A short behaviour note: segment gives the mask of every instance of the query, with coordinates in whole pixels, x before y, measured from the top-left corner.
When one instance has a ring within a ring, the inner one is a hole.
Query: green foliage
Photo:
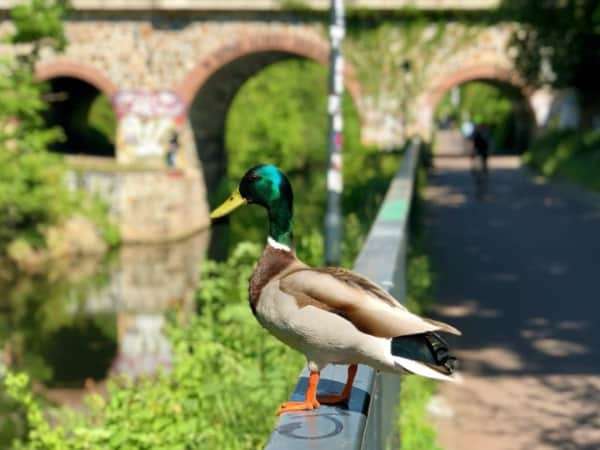
[[[304,361],[302,356],[281,344],[260,327],[250,312],[247,302],[247,282],[264,242],[262,238],[257,243],[243,242],[236,246],[228,260],[221,262],[208,261],[203,263],[201,281],[197,296],[198,317],[193,317],[184,325],[174,320],[168,332],[175,353],[173,370],[150,380],[142,380],[134,384],[121,382],[111,384],[106,402],[94,396],[90,401],[90,412],[77,416],[64,410],[46,413],[57,425],[48,430],[47,422],[29,421],[28,441],[19,444],[23,449],[46,448],[83,449],[102,448],[209,448],[240,449],[261,448],[272,430],[276,406],[287,399]],[[231,155],[233,172],[239,176],[250,165],[264,160],[257,139],[277,163],[283,152],[307,152],[304,159],[282,159],[292,175],[296,193],[297,234],[296,239],[298,253],[309,265],[323,264],[323,246],[321,231],[325,192],[324,179],[325,129],[322,116],[297,114],[309,110],[298,100],[282,120],[279,109],[271,111],[271,120],[281,133],[298,133],[307,137],[309,131],[293,121],[305,120],[315,128],[313,147],[306,146],[313,154],[301,147],[302,139],[290,135],[290,142],[297,142],[296,147],[290,147],[276,135],[253,133],[262,126],[247,118],[243,127],[235,129],[241,151]],[[349,266],[356,256],[397,165],[398,155],[377,153],[359,147],[357,117],[347,119],[347,148],[353,158],[347,158],[345,204],[346,214],[343,254],[344,265]],[[232,222],[238,241],[263,232],[267,222],[260,208],[248,208]],[[324,108],[326,96],[322,90],[321,99],[309,98],[314,94],[303,90],[300,96],[315,107]],[[244,107],[256,112],[256,104],[269,105],[268,97],[258,95]],[[20,392],[12,393],[28,411],[33,408],[24,389]],[[322,164],[314,176],[301,169]],[[235,121],[237,102],[230,119]],[[279,79],[283,84],[291,78],[286,76]],[[252,219],[251,210],[261,216]],[[244,155],[246,147],[253,156]]]
[[[570,130],[553,130],[547,132],[535,140],[528,151],[523,157],[524,162],[549,177],[565,178],[580,184],[588,188],[600,191],[600,143],[600,130],[581,132]]]
[[[60,129],[47,127],[44,122],[43,115],[47,107],[42,98],[48,87],[34,80],[34,66],[38,52],[44,45],[57,49],[65,43],[60,20],[64,11],[63,6],[54,2],[35,0],[29,3],[16,6],[11,14],[16,29],[10,40],[21,43],[28,42],[34,44],[29,52],[16,58],[5,58],[0,60],[0,254],[4,252],[7,245],[15,239],[23,239],[36,247],[44,247],[44,227],[57,224],[77,213],[87,214],[103,228],[112,242],[116,241],[114,227],[108,226],[105,211],[96,201],[70,191],[66,185],[66,167],[60,157],[48,152],[50,145],[64,137]]]
[[[14,238],[23,237],[39,246],[42,240],[41,231],[37,225],[55,223],[71,209],[71,197],[63,182],[65,174],[64,166],[58,157],[47,152],[47,146],[61,136],[60,129],[45,129],[42,116],[45,106],[41,97],[45,87],[34,81],[32,68],[27,64],[7,59],[0,61],[0,250]]]
[[[410,239],[407,257],[407,294],[406,305],[409,309],[417,314],[424,314],[434,305],[434,275],[429,256],[427,252],[426,241],[427,236],[424,227],[423,193],[427,182],[427,172],[422,163],[418,166],[410,214]],[[428,153],[428,144],[421,144],[421,155]]]
[[[470,119],[478,123],[499,124],[506,121],[512,110],[511,97],[501,88],[489,83],[476,81],[467,83],[459,87],[460,97],[460,105],[454,106],[451,101],[451,93],[448,91],[438,106],[436,113],[437,118],[449,116],[458,120],[465,120]]]
[[[117,126],[117,119],[109,98],[103,94],[99,94],[93,101],[90,107],[87,122],[90,128],[94,130],[102,136],[114,146]]]
[[[306,0],[279,0],[280,5],[281,9],[301,12],[302,11],[311,11],[311,8],[309,4],[307,4]]]
[[[246,297],[248,277],[261,250],[257,245],[245,243],[238,246],[228,261],[221,263],[209,262],[203,266],[203,280],[197,296],[199,315],[185,318],[172,317],[168,331],[173,349],[175,363],[172,369],[153,378],[137,381],[116,380],[109,384],[107,400],[93,394],[88,400],[88,413],[76,415],[63,409],[42,415],[38,402],[33,399],[25,376],[9,374],[5,381],[8,393],[26,409],[29,428],[28,441],[15,445],[15,449],[172,449],[195,448],[244,449],[262,448],[274,424],[276,406],[286,399],[302,366],[303,359],[260,328],[248,308]],[[51,427],[48,417],[57,424]],[[182,319],[189,319],[185,325],[181,324]]]
[[[273,162],[290,174],[305,173],[311,170],[323,169],[327,160],[327,75],[326,68],[314,62],[306,60],[290,60],[269,66],[247,82],[235,98],[227,122],[227,148],[231,150],[229,156],[228,174],[237,181],[248,168],[260,162]],[[360,131],[358,117],[351,99],[347,94],[344,99],[345,138],[344,153],[351,157],[362,151],[359,138]]]
[[[30,1],[19,4],[12,8],[10,16],[15,29],[15,31],[10,40],[15,43],[32,43],[36,49],[33,53],[33,57],[37,57],[37,52],[41,45],[49,45],[57,49],[62,49],[66,44],[66,39],[63,28],[62,21],[66,11],[66,1],[56,0],[30,0]]]
[[[41,95],[46,91],[46,85],[35,82],[33,71],[30,65],[13,58],[3,57],[0,61],[0,144],[2,147],[4,156],[11,156],[15,157],[22,153],[44,150],[48,145],[61,137],[60,131],[55,129],[45,129],[42,114],[46,107]]]
[[[437,442],[435,429],[427,419],[426,405],[436,389],[436,385],[434,381],[416,376],[408,376],[403,379],[401,389],[399,426],[403,450],[441,450]]]
[[[0,390],[0,443],[8,443],[12,441],[15,435],[16,436],[24,435],[26,431],[25,428],[26,419],[23,414],[16,401],[8,397],[6,393]]]
[[[82,191],[76,191],[71,193],[75,200],[75,206],[74,211],[86,217],[94,223],[99,231],[104,241],[111,247],[117,247],[121,242],[121,237],[119,228],[117,224],[111,220],[109,213],[109,205],[102,199],[98,196]]]
[[[30,152],[20,152],[16,154],[5,148],[1,149],[0,166],[0,250],[15,238],[23,238],[37,246],[43,245],[43,235],[40,225],[56,223],[74,207],[71,194],[63,184],[65,173],[64,168],[58,157],[49,154],[42,150],[36,153]]]
[[[415,376],[407,376],[402,379],[399,412],[399,427],[403,450],[441,450],[437,444],[435,428],[431,425],[426,408],[427,404],[436,390],[436,383],[432,380]],[[416,235],[412,237],[408,256],[407,275],[407,297],[406,306],[412,311],[418,314],[424,314],[430,309],[434,302],[433,289],[434,278],[429,257],[424,249],[423,236],[418,231]]]
[[[59,268],[57,263],[51,272],[30,276],[17,274],[8,281],[0,280],[0,289],[6,293],[3,298],[4,314],[0,315],[0,338],[5,350],[11,354],[11,367],[28,372],[35,381],[45,381],[51,378],[52,370],[42,356],[47,345],[50,345],[53,338],[61,329],[72,327],[81,327],[87,318],[78,314],[85,299],[92,290],[98,289],[107,282],[107,268],[102,266],[92,278],[89,273],[98,270],[95,265],[87,266],[80,264],[75,267],[69,265]],[[59,275],[65,272],[69,275]]]
[[[419,11],[402,11],[405,17],[387,18],[379,17],[362,20],[349,28],[345,46],[347,57],[357,72],[357,76],[366,92],[379,110],[405,118],[406,123],[413,123],[417,106],[414,102],[430,78],[430,68],[439,63],[450,54],[456,53],[478,36],[482,28],[480,24],[450,21],[445,18],[437,21]]]
[[[40,417],[38,404],[29,397],[29,390],[11,375],[7,379],[9,390],[29,416],[27,440],[14,447],[23,449],[50,448],[72,449],[189,448],[253,449],[263,447],[273,427],[275,406],[287,399],[304,361],[302,356],[281,344],[257,324],[247,305],[247,282],[264,242],[266,222],[263,210],[250,207],[232,219],[234,240],[253,240],[257,242],[240,242],[225,262],[205,261],[197,297],[198,316],[185,317],[180,313],[171,318],[168,332],[174,353],[174,365],[171,371],[135,382],[116,380],[110,384],[106,400],[92,395],[85,415],[50,408]],[[291,175],[296,194],[296,239],[298,255],[309,264],[322,265],[323,247],[321,232],[325,196],[326,100],[324,71],[317,65],[293,61],[284,70],[276,65],[250,82],[235,100],[228,124],[228,146],[236,151],[230,153],[232,185],[250,165],[260,162],[275,162]],[[343,263],[349,267],[358,252],[398,163],[398,154],[384,154],[360,147],[358,118],[350,104],[346,120],[344,208],[346,212]],[[296,70],[312,81],[306,84]],[[272,135],[270,126],[279,131]]]
[[[29,380],[27,375],[23,374],[16,374],[8,373],[4,379],[4,383],[7,394],[25,407],[28,424],[31,428],[30,433],[36,439],[40,439],[36,448],[45,449],[57,449],[56,442],[53,438],[51,429],[49,424],[45,419],[41,408],[28,387]]]
[[[434,305],[434,274],[426,247],[426,234],[424,228],[424,221],[422,192],[426,185],[426,174],[424,166],[419,166],[411,212],[411,236],[409,250],[407,258],[407,293],[406,306],[413,312],[424,315]],[[436,383],[432,380],[416,376],[407,376],[402,379],[400,400],[398,427],[399,427],[403,450],[441,450],[437,443],[436,432],[429,419],[426,407],[431,397],[436,392]],[[426,145],[422,145],[421,151],[426,154],[428,150]]]
[[[27,377],[9,373],[4,381],[6,392],[26,414],[28,431],[26,440],[14,442],[14,449],[29,450],[39,449],[90,450],[99,448],[112,449],[172,449],[195,448],[252,449],[264,447],[274,424],[276,405],[286,400],[304,362],[302,356],[280,343],[257,324],[247,305],[247,283],[262,246],[250,243],[240,243],[226,262],[206,261],[202,267],[201,285],[196,295],[198,316],[188,316],[181,312],[170,317],[168,332],[174,354],[174,368],[155,377],[133,382],[129,380],[110,381],[106,398],[95,395],[88,397],[86,414],[76,413],[67,409],[44,409],[31,393]],[[321,259],[321,241],[317,234],[301,237],[298,251],[310,264]],[[354,245],[361,237],[357,223],[351,226],[352,242],[346,250],[346,258],[355,257],[357,249]]]
[[[507,15],[514,20],[520,21],[523,25],[513,33],[509,46],[514,50],[515,62],[524,78],[532,85],[536,86],[548,83],[557,87],[574,86],[597,90],[597,62],[600,58],[599,42],[600,30],[600,4],[595,0],[552,0],[548,1],[530,0],[503,0],[502,6]]]
[[[507,86],[501,87],[485,82],[476,81],[467,83],[458,87],[460,94],[460,103],[456,106],[451,103],[451,92],[447,92],[436,109],[436,120],[450,118],[460,123],[466,120],[471,120],[478,124],[486,124],[490,129],[492,138],[496,148],[501,149],[506,148],[514,128],[515,114],[515,104],[523,99],[519,99],[519,93],[512,90]]]
[[[419,314],[423,314],[430,309],[433,304],[433,275],[429,258],[422,249],[420,244],[416,244],[413,242],[409,251],[408,257],[407,278],[407,295],[406,306],[413,312]]]
[[[402,382],[399,409],[399,427],[403,450],[441,450],[437,443],[435,428],[431,425],[426,408],[431,396],[436,392],[436,383],[432,380],[416,376],[404,376]],[[408,267],[407,271],[408,291],[406,306],[412,311],[418,314],[424,314],[433,305],[433,297],[432,293],[433,279],[429,258],[424,252],[421,245],[413,243],[408,258]]]
[[[305,241],[319,241],[325,212],[325,177],[327,160],[326,69],[312,61],[292,60],[272,65],[247,82],[235,98],[227,122],[227,146],[229,150],[229,175],[227,183],[220,191],[219,201],[234,187],[247,169],[259,163],[274,163],[290,176],[295,195],[294,232],[301,257]],[[365,236],[391,179],[398,167],[398,154],[384,154],[375,149],[363,147],[360,142],[360,120],[351,99],[347,94],[344,98],[344,127],[343,170],[344,182],[343,207],[345,214],[345,233],[353,239],[346,239],[346,260],[351,263],[349,247],[360,248],[361,239],[357,237],[358,230]],[[230,218],[232,242],[247,240],[258,243],[265,242],[267,229],[266,217],[262,209],[253,206]],[[315,264],[323,263],[320,259],[312,259]],[[318,256],[311,254],[308,259]]]
[[[442,20],[432,20],[426,16],[420,14],[400,20],[390,20],[380,19],[369,25],[363,24],[349,29],[346,45],[348,57],[357,69],[359,78],[366,88],[395,94],[401,98],[414,96],[426,81],[426,71],[439,55],[439,47],[444,43],[448,53],[455,53],[478,34],[479,27],[465,22],[458,24]],[[410,66],[404,66],[407,61]]]
[[[0,379],[2,375],[2,360],[9,361],[11,370],[26,372],[35,384],[42,383],[68,387],[67,379],[77,372],[86,371],[85,377],[94,376],[93,368],[107,361],[99,361],[99,355],[105,347],[116,344],[116,333],[110,326],[116,319],[111,315],[99,315],[92,318],[83,311],[82,305],[92,292],[98,290],[106,283],[108,266],[102,265],[99,271],[89,260],[85,265],[80,261],[75,265],[61,259],[53,264],[50,271],[33,276],[20,273],[7,274],[4,268],[0,266],[0,289],[4,294],[2,300],[2,313],[0,317],[0,340],[3,356],[0,360]],[[26,432],[26,419],[22,410],[13,400],[9,400],[0,387],[0,443],[8,443],[16,436],[24,436]],[[99,377],[96,371],[95,378],[104,378],[104,372]],[[89,339],[81,339],[86,334]]]

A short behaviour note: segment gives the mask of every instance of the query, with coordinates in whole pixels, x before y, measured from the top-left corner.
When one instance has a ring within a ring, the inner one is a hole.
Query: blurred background
[[[247,311],[245,284],[267,235],[263,211],[253,208],[211,226],[207,212],[223,200],[250,166],[272,162],[288,173],[296,192],[295,229],[298,253],[307,263],[322,264],[328,169],[328,126],[329,2],[322,0],[259,0],[103,1],[1,0],[0,5],[0,309],[0,371],[7,381],[0,395],[0,448],[11,448],[13,439],[22,439],[23,448],[156,448],[168,441],[175,448],[193,432],[204,448],[260,448],[267,440],[274,421],[263,419],[288,395],[303,359],[267,337]],[[600,8],[594,0],[547,1],[507,0],[346,0],[342,97],[343,209],[342,264],[351,267],[409,142],[418,137],[430,161],[462,161],[465,189],[471,193],[470,168],[474,128],[483,130],[490,153],[545,179],[571,183],[588,193],[600,189]],[[432,384],[411,385],[414,422],[398,421],[406,437],[404,449],[439,448],[426,409],[435,390]],[[430,258],[449,265],[448,254],[417,243],[411,250],[412,300],[430,304],[445,294],[434,288]],[[597,434],[579,445],[567,440],[546,448],[599,448]],[[445,227],[475,224],[471,211]],[[257,393],[245,403],[238,395],[240,384]],[[182,429],[166,437],[166,416]],[[72,447],[68,430],[76,425],[79,447]],[[222,400],[238,413],[210,407]],[[436,233],[436,225],[423,219],[420,228]],[[191,344],[204,350],[182,354]],[[453,198],[429,198],[447,205]],[[596,384],[589,395],[598,401]],[[189,387],[173,382],[190,379]],[[598,224],[595,209],[589,215]]]

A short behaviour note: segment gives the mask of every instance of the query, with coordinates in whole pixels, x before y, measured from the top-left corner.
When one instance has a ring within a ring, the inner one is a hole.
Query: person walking
[[[484,175],[487,175],[488,171],[489,142],[487,130],[483,124],[477,124],[472,134],[473,148],[472,158],[478,158],[479,160],[481,170]]]

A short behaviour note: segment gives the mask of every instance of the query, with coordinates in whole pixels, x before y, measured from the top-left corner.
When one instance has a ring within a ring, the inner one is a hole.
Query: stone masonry
[[[121,237],[126,243],[157,242],[180,239],[189,235],[195,231],[206,227],[208,214],[204,184],[201,175],[198,171],[162,170],[147,170],[115,171],[98,169],[100,170],[72,171],[68,181],[74,187],[80,188],[98,195],[107,201],[110,206],[110,214],[120,226]]]
[[[125,240],[152,240],[178,237],[208,225],[206,194],[212,191],[225,173],[226,159],[224,128],[228,108],[236,92],[247,79],[269,64],[287,58],[305,58],[327,65],[329,50],[324,16],[304,15],[285,10],[264,11],[266,4],[254,11],[215,10],[215,2],[175,2],[173,8],[163,5],[153,9],[141,0],[111,8],[87,0],[75,2],[77,8],[65,25],[69,45],[63,53],[44,52],[37,70],[39,79],[73,77],[89,83],[113,99],[120,122],[117,139],[116,157],[121,165],[136,159],[150,161],[154,172],[115,175],[110,183],[121,187],[114,208],[120,220],[128,218],[122,229]],[[539,125],[546,119],[536,112],[536,105],[549,103],[539,99],[540,95],[524,85],[516,74],[506,49],[506,41],[514,24],[500,24],[484,27],[470,40],[457,46],[453,34],[461,25],[451,23],[447,28],[448,38],[435,48],[434,55],[420,65],[422,50],[413,47],[412,53],[402,50],[402,36],[392,29],[382,51],[390,51],[393,62],[387,65],[371,51],[359,51],[360,44],[349,39],[345,66],[346,88],[353,97],[361,119],[363,142],[385,148],[398,147],[409,134],[430,137],[435,106],[449,89],[467,81],[481,79],[510,84],[521,91]],[[410,98],[401,99],[402,86],[391,88],[403,75],[400,60],[411,57],[418,84],[413,83]],[[164,167],[169,141],[177,134],[179,150],[171,163],[181,176],[175,177]],[[8,32],[11,26],[0,5],[0,37]],[[6,45],[0,45],[0,54],[19,50]],[[424,29],[424,43],[436,31]],[[98,177],[90,173],[90,180]]]

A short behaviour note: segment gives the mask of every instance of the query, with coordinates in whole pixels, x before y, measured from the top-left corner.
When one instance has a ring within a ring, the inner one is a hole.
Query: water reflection
[[[114,373],[136,376],[153,373],[157,367],[171,366],[171,351],[163,330],[166,310],[175,306],[184,311],[192,311],[200,264],[205,256],[209,238],[208,233],[202,233],[181,241],[170,244],[126,246],[103,260],[86,259],[42,275],[32,276],[13,276],[0,282],[4,298],[0,305],[0,334],[4,363],[16,369],[27,371],[33,379],[53,388],[81,388],[87,379],[101,380]]]

